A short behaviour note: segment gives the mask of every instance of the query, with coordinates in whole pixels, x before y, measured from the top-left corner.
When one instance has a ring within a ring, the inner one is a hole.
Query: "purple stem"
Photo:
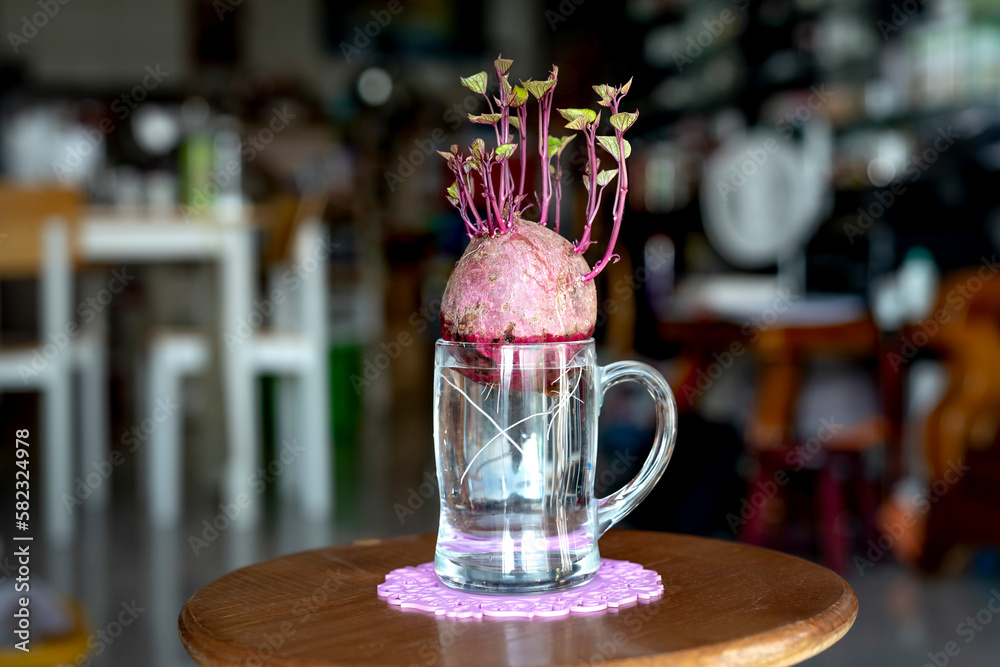
[[[520,167],[520,177],[518,191],[518,197],[524,194],[524,188],[527,162],[526,151],[527,142],[526,129],[527,105],[523,104],[517,108],[517,113],[519,121],[519,145],[520,149],[519,153]]]
[[[615,255],[614,250],[621,224],[628,186],[628,177],[625,160],[623,132],[616,129],[615,132],[618,143],[618,160],[619,171],[618,175],[619,185],[615,200],[612,232],[604,255],[597,263],[591,271],[582,277],[583,282],[591,280],[600,272]],[[621,97],[616,97],[611,104],[612,114],[618,113],[618,103]]]
[[[575,252],[580,253],[587,249],[591,234],[591,226],[597,211],[597,173],[596,138],[597,125],[595,121],[585,131],[587,142],[590,174],[583,176],[591,181],[588,190],[588,200],[585,229],[580,241],[574,248]]]
[[[505,233],[507,229],[502,217],[500,209],[498,205],[492,181],[492,170],[493,164],[491,160],[484,162],[484,173],[483,171],[484,183],[486,192],[488,212],[492,209],[493,217],[495,221],[495,228],[490,230],[492,234],[498,229],[500,233]]]
[[[561,155],[557,153],[556,158],[555,191],[555,220],[554,229],[558,234],[560,227],[561,201],[561,179],[562,175],[561,160]]]
[[[464,202],[471,210],[476,221],[475,230],[477,235],[485,232],[483,221],[479,214],[474,201],[473,196],[465,180],[468,176],[464,171],[463,166],[459,165],[459,173],[456,173],[460,198],[460,202]]]

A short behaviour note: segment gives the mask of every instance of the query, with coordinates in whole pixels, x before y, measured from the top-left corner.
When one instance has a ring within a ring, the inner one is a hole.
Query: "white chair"
[[[237,329],[237,323],[224,316],[222,325],[229,345],[235,346],[222,365],[226,412],[227,463],[224,475],[224,502],[232,502],[243,492],[252,498],[233,525],[248,529],[259,522],[261,501],[251,487],[251,479],[260,465],[262,447],[256,414],[237,414],[232,405],[259,405],[257,385],[261,375],[278,376],[279,443],[296,441],[303,447],[302,454],[286,465],[279,484],[284,499],[294,490],[304,513],[311,519],[325,520],[332,510],[332,475],[326,323],[327,296],[325,262],[315,255],[321,240],[321,213],[326,201],[294,200],[294,205],[283,202],[271,231],[279,251],[271,253],[269,292],[257,301],[273,305],[272,328],[254,327],[244,336]],[[171,428],[159,427],[150,441],[146,471],[151,517],[159,526],[175,525],[181,517],[181,434],[176,417]],[[211,348],[204,333],[166,334],[153,337],[146,393],[150,400],[169,394],[180,403],[180,377],[206,370]],[[234,271],[255,275],[254,266],[230,267]],[[281,303],[271,303],[276,289],[282,295]],[[289,283],[283,279],[293,269],[295,279]],[[231,242],[247,242],[245,238],[234,236]],[[222,304],[224,313],[233,304]]]
[[[193,331],[159,331],[153,336],[148,349],[147,380],[144,401],[144,416],[156,420],[163,401],[173,404],[181,404],[184,379],[204,372],[209,365],[211,354],[210,346],[205,336]],[[183,414],[166,414],[149,433],[145,457],[145,470],[150,515],[155,526],[175,526],[181,518],[182,443]]]
[[[42,435],[30,438],[33,445],[41,443],[45,451],[39,458],[45,463],[41,474],[44,488],[43,511],[46,536],[58,546],[69,544],[75,531],[73,518],[79,498],[74,495],[74,417],[72,388],[75,369],[81,371],[82,458],[77,469],[84,483],[93,463],[104,461],[108,456],[106,359],[104,325],[101,316],[81,328],[73,319],[73,232],[80,213],[80,198],[73,191],[46,187],[17,187],[0,185],[0,278],[39,278],[39,340],[36,346],[0,347],[0,390],[36,390],[42,394]],[[108,491],[106,480],[92,488],[83,507],[99,509],[106,503]]]

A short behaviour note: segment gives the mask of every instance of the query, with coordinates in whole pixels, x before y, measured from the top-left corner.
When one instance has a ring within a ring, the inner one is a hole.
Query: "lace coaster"
[[[452,589],[440,582],[435,573],[433,563],[396,569],[386,575],[386,581],[377,587],[377,595],[404,610],[426,612],[455,619],[480,619],[484,617],[506,619],[534,619],[562,617],[572,614],[592,614],[659,598],[664,590],[660,575],[654,571],[645,569],[639,564],[622,560],[602,559],[598,571],[590,582],[579,587],[548,593],[525,595],[495,595],[468,593]]]

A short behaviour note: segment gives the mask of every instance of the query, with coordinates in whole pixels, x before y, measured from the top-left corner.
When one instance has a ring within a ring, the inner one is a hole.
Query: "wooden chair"
[[[800,443],[794,428],[797,403],[806,364],[818,356],[861,359],[877,359],[879,352],[878,334],[873,322],[868,319],[837,324],[803,327],[775,327],[762,332],[756,347],[759,363],[756,403],[747,427],[746,441],[757,462],[757,472],[747,487],[751,494],[774,479],[778,472],[789,469],[788,455]],[[816,499],[821,550],[826,565],[836,571],[844,572],[850,549],[848,539],[838,528],[846,508],[846,491],[840,471],[848,467],[858,473],[857,504],[861,510],[863,527],[873,532],[878,492],[874,481],[863,477],[860,455],[867,450],[883,447],[889,436],[888,423],[881,415],[831,433],[817,453],[819,463]],[[752,545],[765,543],[770,507],[775,496],[769,495],[742,527],[741,538]]]
[[[82,375],[81,400],[82,460],[78,469],[84,479],[91,470],[91,464],[104,461],[108,454],[106,350],[103,319],[99,316],[83,328],[75,322],[73,304],[73,274],[78,262],[74,241],[81,212],[80,196],[73,191],[51,187],[23,187],[4,184],[0,186],[0,279],[38,278],[39,284],[39,340],[35,346],[0,346],[0,389],[11,391],[35,390],[42,393],[43,439],[45,446],[43,475],[45,530],[53,540],[62,543],[70,541],[73,532],[72,505],[66,506],[65,498],[73,498],[75,442],[72,390],[74,370],[80,370]],[[91,491],[86,507],[100,507],[107,498],[107,483],[101,483]]]
[[[889,499],[879,512],[884,533],[892,535],[893,550],[899,559],[932,572],[941,569],[952,549],[983,544],[1000,544],[1000,525],[993,519],[1000,510],[1000,342],[1000,278],[978,269],[956,272],[943,280],[933,314],[923,323],[904,331],[904,337],[917,343],[926,341],[920,348],[938,355],[948,371],[948,383],[937,405],[928,413],[923,429],[928,478],[920,481],[927,486],[929,503],[922,507],[906,508]]]

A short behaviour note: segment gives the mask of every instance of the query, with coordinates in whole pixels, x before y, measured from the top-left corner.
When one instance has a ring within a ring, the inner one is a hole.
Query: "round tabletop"
[[[435,535],[425,535],[364,541],[276,558],[232,572],[201,588],[186,604],[179,618],[180,638],[197,664],[216,666],[247,665],[315,666],[326,665],[487,667],[505,665],[722,665],[793,665],[824,650],[848,632],[857,614],[857,598],[849,585],[832,571],[793,556],[742,544],[663,533],[619,530],[610,532],[599,541],[602,557],[630,560],[660,573],[666,591],[660,599],[604,613],[547,620],[458,620],[402,610],[377,597],[376,587],[390,570],[434,560]]]

